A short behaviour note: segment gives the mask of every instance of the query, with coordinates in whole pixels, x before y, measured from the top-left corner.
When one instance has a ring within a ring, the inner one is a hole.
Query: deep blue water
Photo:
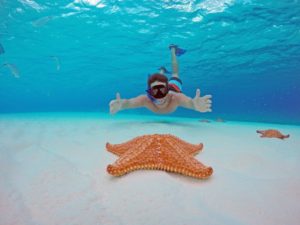
[[[179,58],[181,76],[185,94],[194,97],[196,88],[200,87],[202,94],[213,94],[213,112],[203,114],[179,108],[173,115],[190,117],[221,118],[231,120],[241,120],[300,124],[300,1],[296,0],[224,0],[184,1],[114,0],[110,1],[98,0],[51,1],[33,0],[0,0],[0,42],[5,52],[0,55],[0,93],[0,112],[75,111],[99,111],[108,112],[108,104],[119,90],[122,98],[129,98],[145,93],[147,74],[156,72],[158,67],[163,65],[170,69],[170,53],[167,46],[171,43],[175,43],[187,49],[187,53]],[[136,113],[148,115],[153,114],[143,108],[119,113]]]

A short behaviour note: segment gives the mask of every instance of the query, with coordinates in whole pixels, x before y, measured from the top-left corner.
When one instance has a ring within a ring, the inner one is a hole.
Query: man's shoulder
[[[136,97],[143,100],[148,100],[149,99],[147,95],[143,94],[140,95]]]
[[[152,102],[147,95],[143,94],[142,94],[137,97],[137,98],[146,105],[148,105],[152,103]]]
[[[184,93],[174,92],[173,91],[168,94],[173,98],[171,99],[177,99],[181,98],[181,97],[183,94]]]

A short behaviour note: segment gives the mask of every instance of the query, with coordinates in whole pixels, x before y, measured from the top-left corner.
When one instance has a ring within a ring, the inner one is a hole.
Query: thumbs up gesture
[[[200,89],[198,89],[197,88],[196,93],[195,97],[191,100],[193,101],[194,107],[196,111],[205,112],[211,112],[211,105],[212,101],[211,100],[212,96],[210,95],[206,95],[202,97],[200,97]]]
[[[110,108],[110,113],[113,114],[114,114],[121,110],[122,106],[122,101],[119,93],[116,93],[116,99],[111,101],[109,104]]]

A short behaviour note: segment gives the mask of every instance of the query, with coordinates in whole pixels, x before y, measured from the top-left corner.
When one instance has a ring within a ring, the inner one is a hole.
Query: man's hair
[[[165,75],[157,73],[155,73],[148,77],[148,87],[150,87],[152,83],[155,83],[153,82],[158,81],[166,83],[167,86],[168,84],[168,79]]]

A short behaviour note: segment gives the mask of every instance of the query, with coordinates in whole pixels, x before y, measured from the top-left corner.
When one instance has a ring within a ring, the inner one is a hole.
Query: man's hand
[[[114,114],[121,110],[122,106],[122,101],[119,93],[116,93],[116,99],[111,101],[109,104],[110,108],[110,113],[113,114]]]
[[[211,105],[212,101],[211,100],[212,96],[210,95],[206,95],[202,97],[200,97],[200,89],[197,89],[196,92],[196,94],[192,101],[193,101],[194,107],[196,111],[205,112],[211,112]]]

